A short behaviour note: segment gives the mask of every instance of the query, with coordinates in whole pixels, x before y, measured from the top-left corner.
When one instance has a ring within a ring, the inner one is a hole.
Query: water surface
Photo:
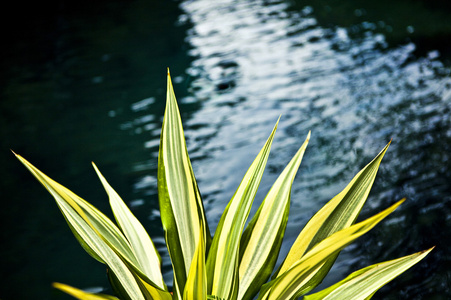
[[[282,117],[260,196],[255,200],[258,204],[273,181],[301,144],[308,131],[312,129],[312,138],[293,190],[292,203],[283,254],[287,251],[302,227],[317,209],[341,190],[357,171],[367,163],[392,139],[392,144],[382,165],[375,189],[362,213],[368,217],[404,196],[408,200],[392,218],[343,254],[325,282],[326,286],[360,267],[405,255],[437,245],[434,255],[408,274],[377,295],[380,299],[445,298],[449,290],[449,243],[442,229],[450,226],[449,146],[450,136],[451,87],[450,70],[442,63],[439,49],[419,50],[417,45],[405,38],[401,44],[399,22],[391,25],[381,16],[378,21],[364,20],[347,28],[339,25],[327,26],[320,24],[313,6],[295,7],[287,1],[222,1],[213,3],[201,0],[184,2],[181,6],[186,13],[178,19],[194,26],[188,32],[188,40],[193,47],[190,53],[195,59],[186,73],[196,78],[191,85],[192,96],[181,100],[187,102],[202,102],[202,107],[188,120],[188,141],[201,191],[206,188],[207,214],[209,219],[217,222],[222,211],[245,171],[263,143],[278,116]],[[414,15],[404,28],[404,35],[414,40],[421,34],[414,35],[416,23]],[[353,16],[364,14],[366,9],[355,7]],[[369,13],[374,19],[375,11]],[[393,44],[396,37],[399,44]]]
[[[409,14],[393,21],[394,12],[407,7],[405,1],[397,1],[390,14],[383,5],[372,7],[359,1],[330,2],[286,1],[193,1],[175,2],[117,1],[82,6],[77,9],[68,3],[49,12],[45,24],[25,25],[11,43],[2,62],[1,141],[1,163],[4,174],[1,185],[4,209],[0,211],[3,226],[2,239],[10,246],[2,248],[0,298],[5,299],[66,299],[50,287],[50,282],[59,281],[81,288],[105,289],[108,285],[103,266],[92,260],[78,245],[49,195],[14,159],[8,149],[20,153],[53,178],[72,189],[110,215],[106,196],[90,165],[93,160],[148,230],[162,255],[165,280],[171,282],[170,263],[164,244],[157,206],[156,175],[159,135],[165,100],[166,67],[170,67],[186,130],[188,149],[204,200],[208,219],[213,230],[246,170],[265,141],[278,117],[282,117],[265,174],[252,213],[311,129],[312,138],[292,190],[292,206],[282,256],[286,253],[302,227],[320,207],[346,186],[353,176],[393,139],[362,215],[368,217],[404,197],[408,199],[389,219],[342,253],[324,285],[337,281],[358,268],[416,252],[437,245],[436,249],[422,262],[375,295],[376,299],[446,299],[451,296],[449,240],[450,217],[450,193],[451,85],[447,46],[440,43],[420,43],[429,31],[429,40],[438,41],[436,27],[446,31],[437,9],[421,10],[412,6]],[[416,21],[419,13],[430,16],[430,27]]]

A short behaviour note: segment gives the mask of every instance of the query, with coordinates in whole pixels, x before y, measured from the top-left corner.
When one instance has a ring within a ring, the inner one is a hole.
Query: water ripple
[[[300,11],[292,11],[288,3],[280,1],[216,1],[194,0],[182,2],[180,6],[185,13],[178,21],[190,23],[187,40],[192,47],[190,53],[195,59],[187,72],[193,79],[190,90],[191,95],[181,101],[201,103],[201,108],[186,122],[188,145],[201,191],[205,199],[208,220],[217,222],[225,206],[239,183],[241,178],[267,137],[278,116],[282,114],[280,128],[275,141],[267,172],[256,200],[258,204],[280,171],[302,142],[308,131],[312,129],[312,139],[293,191],[291,214],[286,237],[288,245],[294,240],[299,230],[316,210],[343,188],[356,172],[368,162],[391,139],[395,140],[388,153],[388,164],[382,166],[381,175],[386,178],[376,181],[385,189],[377,188],[365,212],[375,212],[398,197],[408,196],[414,198],[413,205],[423,207],[422,213],[426,219],[429,212],[450,207],[449,187],[445,180],[450,178],[448,151],[450,138],[451,84],[449,76],[450,70],[444,67],[435,51],[426,57],[418,59],[413,56],[414,44],[388,48],[384,35],[372,32],[378,25],[370,23],[361,23],[365,33],[359,38],[349,38],[350,28],[323,28],[317,24],[312,8],[307,7]],[[407,216],[410,211],[408,206],[402,214],[385,226],[410,222]],[[422,202],[421,195],[429,195],[433,190],[441,199],[431,199],[429,203]],[[434,228],[435,224],[427,223],[424,228]],[[343,270],[350,267],[339,263]],[[402,226],[421,226],[410,223]],[[416,245],[414,252],[423,249]],[[443,178],[437,178],[437,171]]]

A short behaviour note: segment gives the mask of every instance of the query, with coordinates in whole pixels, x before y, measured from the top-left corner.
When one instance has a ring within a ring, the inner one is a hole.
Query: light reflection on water
[[[367,217],[402,197],[408,197],[410,201],[382,227],[381,231],[390,236],[381,237],[380,231],[359,244],[346,250],[326,283],[334,282],[351,270],[351,265],[359,267],[419,251],[438,243],[445,235],[440,232],[423,240],[418,232],[439,230],[450,222],[449,156],[451,95],[451,82],[448,69],[439,61],[439,53],[435,51],[420,59],[413,57],[414,44],[389,48],[383,35],[371,31],[382,24],[362,23],[363,33],[360,38],[350,38],[346,28],[324,28],[318,25],[312,7],[306,7],[301,11],[291,11],[288,3],[277,1],[217,1],[193,0],[180,3],[185,14],[180,16],[179,23],[192,25],[187,37],[194,60],[190,68],[176,82],[190,78],[190,95],[179,100],[183,103],[200,103],[200,108],[185,123],[188,148],[206,207],[207,217],[214,230],[223,210],[278,117],[282,117],[265,176],[254,206],[254,211],[277,176],[303,141],[308,131],[312,129],[312,138],[292,193],[292,205],[282,256],[286,253],[302,227],[317,209],[342,189],[357,171],[373,158],[391,138],[393,142],[383,163],[375,188],[363,213]],[[449,292],[449,280],[443,279],[448,271],[438,268],[439,261],[450,261],[445,249],[449,246],[442,241],[442,250],[438,249],[428,264],[438,267],[435,277],[428,280],[420,274],[410,274],[410,281],[404,282],[402,297],[409,298],[421,288],[437,289],[442,284],[443,293]],[[147,173],[134,187],[140,191],[156,191],[156,179]],[[133,126],[139,123],[154,131],[154,119],[135,119]],[[153,149],[158,146],[157,129],[146,147]],[[447,217],[436,220],[438,210]],[[146,104],[144,100],[132,105],[139,107]],[[167,254],[164,258],[166,270],[169,265]],[[398,297],[395,293],[384,296]]]

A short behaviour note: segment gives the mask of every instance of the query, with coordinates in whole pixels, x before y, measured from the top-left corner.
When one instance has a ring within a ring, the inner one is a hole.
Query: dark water
[[[44,19],[32,14],[16,21],[14,33],[7,36],[10,46],[2,50],[0,119],[1,127],[2,204],[1,299],[70,299],[50,288],[50,282],[59,281],[81,288],[100,289],[108,285],[103,267],[83,252],[68,229],[54,202],[9,152],[9,148],[23,155],[42,170],[104,211],[109,212],[107,198],[90,165],[94,161],[148,229],[163,257],[165,277],[170,282],[170,264],[166,253],[159,219],[156,192],[156,170],[159,133],[164,106],[166,67],[170,66],[185,125],[189,151],[206,207],[207,218],[214,229],[225,206],[281,113],[282,118],[256,205],[260,202],[272,183],[311,130],[312,138],[293,189],[290,217],[282,253],[286,253],[302,227],[315,211],[342,189],[358,170],[371,160],[389,140],[393,140],[362,216],[368,217],[404,196],[409,200],[386,221],[342,253],[324,285],[337,281],[352,271],[367,265],[413,253],[437,245],[436,249],[423,261],[376,294],[376,299],[447,299],[451,297],[450,221],[451,217],[450,175],[451,93],[449,37],[451,30],[446,12],[450,11],[447,3],[433,2],[396,1],[387,11],[387,3],[369,4],[364,1],[214,1],[199,0],[177,2],[137,1],[114,1],[75,5],[67,2],[43,11]]]

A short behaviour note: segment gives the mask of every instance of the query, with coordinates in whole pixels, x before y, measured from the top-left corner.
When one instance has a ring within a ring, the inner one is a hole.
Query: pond
[[[9,46],[2,49],[0,120],[1,124],[2,208],[1,299],[71,299],[50,287],[55,281],[97,291],[109,287],[104,267],[86,254],[73,237],[53,200],[14,158],[9,149],[21,154],[43,171],[111,216],[107,198],[89,162],[94,162],[148,230],[162,256],[165,280],[171,283],[172,273],[159,218],[156,178],[159,137],[165,100],[166,66],[170,68],[185,127],[188,149],[212,230],[251,162],[265,141],[278,117],[282,116],[264,177],[255,201],[251,216],[278,175],[311,130],[312,137],[292,190],[290,216],[281,255],[285,255],[303,226],[318,209],[345,187],[355,174],[392,140],[367,203],[361,213],[362,218],[375,214],[403,197],[408,199],[391,217],[342,252],[322,287],[339,280],[354,270],[436,246],[428,257],[378,292],[373,299],[449,299],[451,295],[450,246],[451,220],[450,153],[451,131],[450,24],[447,17],[451,9],[447,3],[398,0],[392,5],[387,1],[369,4],[365,1],[200,1],[135,1],[102,1],[89,4],[66,2],[51,8],[33,7],[42,14],[20,12],[5,38]]]

